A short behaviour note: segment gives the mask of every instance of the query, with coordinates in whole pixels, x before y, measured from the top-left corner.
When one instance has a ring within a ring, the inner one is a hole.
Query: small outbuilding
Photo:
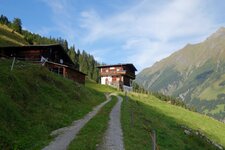
[[[85,74],[79,71],[75,66],[75,65],[66,52],[63,47],[59,44],[53,44],[49,45],[38,45],[18,46],[14,46],[0,47],[0,57],[14,57],[19,60],[28,61],[35,63],[38,63],[46,67],[51,71],[61,75],[64,77],[71,79],[78,83],[83,84],[85,83]]]

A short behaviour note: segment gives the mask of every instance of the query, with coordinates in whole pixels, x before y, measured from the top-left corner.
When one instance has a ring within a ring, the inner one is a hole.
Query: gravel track
[[[117,104],[114,106],[110,114],[110,119],[109,123],[108,128],[104,136],[102,144],[100,145],[98,149],[101,150],[124,150],[123,135],[121,127],[120,119],[121,109],[122,97],[118,96],[117,95],[118,100]]]
[[[82,128],[90,119],[94,117],[103,106],[111,100],[111,97],[107,96],[107,100],[94,108],[93,111],[92,111],[86,115],[83,119],[78,120],[74,122],[73,123],[71,126],[63,128],[57,130],[52,132],[51,135],[57,135],[57,136],[49,145],[42,149],[43,150],[66,150],[70,143],[76,136]]]

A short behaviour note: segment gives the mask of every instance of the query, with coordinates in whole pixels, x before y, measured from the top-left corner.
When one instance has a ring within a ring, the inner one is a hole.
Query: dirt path
[[[66,150],[71,141],[74,139],[80,130],[91,118],[95,116],[100,109],[107,103],[111,100],[111,99],[112,98],[107,96],[107,100],[94,108],[93,111],[92,111],[86,115],[83,119],[78,120],[74,122],[73,123],[71,126],[59,129],[55,131],[53,131],[51,135],[58,135],[49,145],[42,149],[43,150]]]
[[[120,119],[121,109],[122,97],[118,96],[118,101],[117,103],[112,110],[110,114],[110,119],[107,131],[106,132],[103,141],[104,142],[100,145],[99,150],[124,150],[123,137],[123,135],[121,127]]]

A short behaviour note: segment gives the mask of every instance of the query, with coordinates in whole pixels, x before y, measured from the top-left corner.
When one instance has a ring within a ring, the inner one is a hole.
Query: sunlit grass
[[[122,118],[125,141],[125,147],[128,149],[150,149],[151,145],[150,131],[155,130],[157,134],[157,143],[159,148],[162,149],[180,150],[183,149],[216,149],[214,147],[198,137],[193,135],[191,136],[185,135],[182,126],[186,126],[192,129],[197,130],[205,134],[209,138],[225,147],[225,124],[218,121],[207,116],[202,115],[185,109],[180,107],[169,104],[163,101],[158,100],[157,97],[140,94],[136,94],[134,93],[129,95],[129,99],[128,104],[125,100],[123,103],[122,112]],[[133,126],[131,126],[131,111],[133,111]]]

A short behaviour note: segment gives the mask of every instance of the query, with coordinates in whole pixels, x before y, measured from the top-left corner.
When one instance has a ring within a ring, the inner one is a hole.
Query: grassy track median
[[[103,135],[107,128],[109,119],[109,115],[113,107],[116,103],[117,101],[117,97],[113,96],[112,95],[112,100],[105,105],[97,114],[97,115],[90,120],[81,130],[79,134],[77,136],[71,143],[69,146],[68,150],[85,150],[96,149],[98,145],[99,145],[103,138]]]

